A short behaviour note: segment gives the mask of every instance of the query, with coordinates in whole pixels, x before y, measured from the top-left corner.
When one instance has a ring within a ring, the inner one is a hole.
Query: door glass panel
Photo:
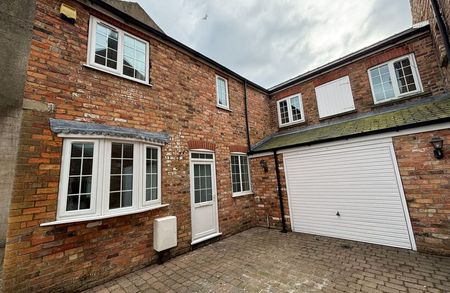
[[[195,203],[200,203],[205,202],[212,201],[212,169],[210,164],[194,164],[194,197]]]
[[[213,155],[212,154],[198,153],[192,153],[191,156],[191,158],[198,159],[213,159]]]

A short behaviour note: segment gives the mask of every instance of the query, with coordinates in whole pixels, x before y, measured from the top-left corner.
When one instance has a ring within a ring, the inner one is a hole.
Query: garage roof
[[[428,98],[388,108],[381,112],[362,115],[353,119],[325,125],[316,125],[304,128],[294,132],[280,134],[279,133],[265,139],[259,143],[252,149],[251,153],[256,153],[312,144],[340,139],[384,132],[415,127],[442,122],[450,121],[450,94]]]

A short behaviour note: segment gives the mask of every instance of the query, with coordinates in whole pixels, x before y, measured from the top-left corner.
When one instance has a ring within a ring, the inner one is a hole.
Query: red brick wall
[[[427,95],[434,95],[443,93],[443,83],[441,74],[436,61],[435,55],[430,49],[432,46],[432,40],[429,34],[427,34],[372,56],[352,63],[299,84],[288,88],[275,94],[271,98],[272,124],[278,126],[276,101],[283,98],[294,94],[301,93],[302,97],[306,123],[281,128],[282,130],[296,128],[301,128],[307,125],[317,124],[321,122],[318,111],[315,93],[315,87],[338,78],[349,75],[354,100],[355,108],[358,113],[370,112],[383,106],[380,105],[374,106],[374,104],[367,70],[376,65],[387,61],[414,52],[424,90]],[[350,117],[355,114],[346,114]],[[399,104],[404,101],[398,101]],[[334,119],[331,118],[326,121]]]
[[[394,145],[405,194],[417,245],[419,250],[450,255],[450,145],[450,129],[445,130],[402,136],[394,138]],[[444,140],[444,159],[440,160],[435,159],[433,153],[433,148],[430,141],[433,136],[441,136]]]
[[[189,142],[202,141],[215,146],[220,230],[224,237],[255,226],[253,196],[231,197],[230,148],[246,146],[246,138],[243,82],[216,70],[191,56],[158,40],[133,30],[128,30],[150,42],[152,87],[133,82],[85,67],[87,48],[89,11],[77,2],[64,1],[77,9],[77,22],[72,25],[60,19],[58,11],[61,2],[57,0],[38,0],[24,97],[53,107],[53,111],[24,110],[15,184],[11,204],[4,269],[4,284],[6,289],[15,292],[79,290],[149,264],[156,258],[152,245],[152,230],[153,218],[172,214],[178,217],[178,247],[172,251],[173,256],[191,250],[189,158]],[[62,139],[55,136],[49,128],[49,118],[67,119],[142,129],[148,131],[165,131],[171,135],[170,143],[162,149],[162,203],[170,203],[169,207],[130,216],[125,216],[99,221],[40,227],[39,223],[55,221],[61,158]],[[251,115],[260,117],[264,123],[252,123],[251,128],[252,141],[257,141],[269,133],[267,126],[270,121],[265,95],[249,87],[249,100]],[[228,78],[231,112],[216,108],[215,74]],[[116,21],[103,17],[114,25],[123,26]]]
[[[437,25],[431,5],[430,0],[410,0],[411,10],[413,21],[413,23],[417,23],[428,20],[430,23],[432,33],[432,37],[434,48],[434,52],[440,66],[444,80],[446,89],[447,91],[450,90],[450,69],[449,60],[450,56],[446,56],[445,48],[443,42],[442,38]],[[447,32],[450,32],[450,0],[439,0],[438,2],[441,8],[443,16],[447,26]]]
[[[277,184],[275,166],[275,161],[273,155],[251,159],[251,166],[253,189],[256,207],[255,208],[257,226],[282,229],[281,214],[277,190]],[[285,217],[287,225],[287,229],[290,230],[289,208],[286,188],[282,155],[278,155],[281,181],[283,202],[285,213]],[[264,171],[260,164],[261,160],[264,160],[267,164],[268,168],[268,172]]]
[[[249,113],[248,117],[249,121],[249,125],[251,137],[251,144],[253,145],[261,140],[277,131],[278,127],[278,122],[272,118],[274,114],[271,108],[272,104],[268,103],[268,97],[264,94],[257,91],[250,91],[248,94]]]

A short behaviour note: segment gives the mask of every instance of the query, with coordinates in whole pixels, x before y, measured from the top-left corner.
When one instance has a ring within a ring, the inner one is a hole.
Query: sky
[[[408,28],[412,25],[409,0],[348,0],[342,1],[328,0],[164,0],[131,0],[139,3],[163,30],[170,36],[252,81],[267,88],[277,84],[383,39]]]

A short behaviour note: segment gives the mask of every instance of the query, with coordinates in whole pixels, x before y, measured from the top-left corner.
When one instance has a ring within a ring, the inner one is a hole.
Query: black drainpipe
[[[246,131],[246,135],[248,151],[250,152],[251,150],[250,134],[248,116],[248,105],[247,86],[247,82],[248,81],[244,80],[244,99],[245,117]]]
[[[275,149],[273,155],[274,153],[275,166],[277,182],[277,189],[279,201],[280,209],[282,224],[282,233],[287,233],[285,216],[283,200],[282,195],[281,182],[279,168],[279,164],[278,159],[277,152]]]
[[[447,58],[447,62],[449,61],[450,55],[450,44],[448,32],[442,14],[441,14],[439,2],[436,0],[431,0],[431,2],[433,10],[439,30],[441,36],[443,40],[444,45],[446,52]]]

